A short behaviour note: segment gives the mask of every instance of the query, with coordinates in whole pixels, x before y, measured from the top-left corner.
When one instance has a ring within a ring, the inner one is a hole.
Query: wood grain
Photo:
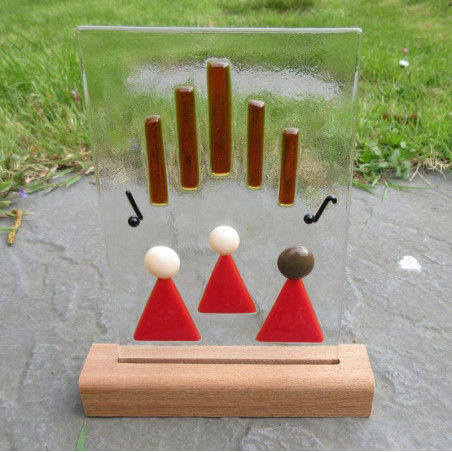
[[[229,416],[252,417],[368,417],[371,413],[374,391],[374,380],[365,345],[341,345],[339,349],[339,364],[282,364],[248,363],[244,364],[163,362],[159,363],[118,363],[118,346],[114,344],[94,344],[89,353],[79,380],[80,391],[86,416],[122,416],[139,417],[162,416],[194,416],[217,417]],[[224,356],[228,347],[211,347],[208,353],[210,359],[215,348],[219,357]],[[312,347],[317,349],[318,360],[322,358],[322,347]],[[248,347],[244,347],[244,354],[249,359]],[[290,347],[268,347],[282,350]],[[236,356],[240,350],[233,350]]]

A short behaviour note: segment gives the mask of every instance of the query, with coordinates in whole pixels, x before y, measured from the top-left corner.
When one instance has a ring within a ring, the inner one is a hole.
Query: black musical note
[[[125,191],[126,195],[136,215],[137,216],[131,216],[128,218],[128,222],[129,226],[133,227],[137,227],[143,219],[143,216],[136,203],[130,191]]]
[[[305,214],[304,219],[305,223],[309,224],[316,223],[322,214],[327,205],[330,201],[334,204],[338,203],[337,202],[337,198],[333,195],[328,195],[323,202],[315,216],[311,214]]]

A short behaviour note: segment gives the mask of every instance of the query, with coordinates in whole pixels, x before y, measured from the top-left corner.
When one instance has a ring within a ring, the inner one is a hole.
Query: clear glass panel
[[[277,266],[278,256],[287,248],[296,245],[306,246],[314,254],[315,266],[303,281],[323,336],[322,342],[302,341],[304,345],[325,345],[325,360],[336,359],[341,315],[341,300],[344,280],[354,136],[354,111],[360,37],[360,29],[176,29],[97,27],[78,27],[78,35],[100,201],[101,215],[107,250],[111,298],[114,307],[118,344],[164,345],[270,345],[274,343],[257,341],[256,336],[286,281]],[[156,280],[143,265],[146,250],[157,245],[169,246],[179,255],[180,271],[172,278],[201,336],[200,342],[143,342],[134,340],[134,332]],[[198,307],[218,257],[209,244],[209,233],[220,224],[233,227],[240,235],[240,247],[231,255],[258,311],[247,314],[216,314],[199,312]],[[336,204],[330,202],[318,221],[309,224],[304,221],[305,214],[315,214],[328,195],[338,198]],[[129,190],[144,218],[137,227],[130,227],[128,219],[136,214],[125,192]],[[287,341],[284,335],[270,336],[275,343]],[[199,180],[197,174],[196,157],[199,161]],[[259,161],[263,148],[263,167]]]

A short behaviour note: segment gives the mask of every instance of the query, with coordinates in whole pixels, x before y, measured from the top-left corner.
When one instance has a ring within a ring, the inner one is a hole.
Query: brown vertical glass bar
[[[199,181],[198,158],[198,149],[195,112],[195,103],[194,88],[190,86],[181,86],[176,88],[176,104],[179,147],[180,172],[181,184],[184,189],[193,190],[198,188]]]
[[[263,164],[264,131],[265,106],[264,102],[256,100],[250,100],[248,107],[248,185],[252,188],[258,188],[262,186]]]
[[[230,81],[230,72],[228,62],[209,62],[207,69],[209,108],[210,132],[210,146],[211,168],[213,174],[220,175],[225,175],[230,173],[231,167],[231,149],[232,145],[231,128],[231,104]]]
[[[151,204],[158,205],[164,205],[168,203],[168,193],[165,158],[163,144],[162,130],[160,117],[157,115],[146,118],[145,123],[145,131],[146,137],[149,178],[149,191]]]
[[[279,204],[285,206],[294,205],[296,184],[298,150],[298,144],[299,132],[297,128],[284,128],[282,135],[282,150],[281,169],[279,193]]]

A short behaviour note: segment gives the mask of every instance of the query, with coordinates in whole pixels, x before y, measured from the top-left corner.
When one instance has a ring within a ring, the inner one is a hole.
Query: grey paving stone
[[[96,188],[88,178],[68,189],[46,194],[41,193],[19,201],[20,207],[35,213],[26,217],[15,246],[7,247],[2,233],[0,248],[0,316],[2,320],[0,358],[0,449],[74,449],[83,423],[87,423],[86,449],[100,450],[184,449],[266,450],[285,449],[452,449],[450,414],[452,395],[450,387],[452,323],[452,221],[450,197],[452,180],[430,175],[431,186],[424,190],[391,191],[385,202],[358,189],[353,191],[341,341],[346,344],[355,341],[367,344],[375,375],[377,388],[373,413],[370,419],[158,419],[89,419],[84,416],[77,385],[78,376],[91,342],[115,342],[111,311],[107,301],[107,284],[103,244],[98,218]],[[420,269],[403,269],[399,263],[405,256],[411,256],[419,262]],[[415,185],[426,185],[419,178]]]

